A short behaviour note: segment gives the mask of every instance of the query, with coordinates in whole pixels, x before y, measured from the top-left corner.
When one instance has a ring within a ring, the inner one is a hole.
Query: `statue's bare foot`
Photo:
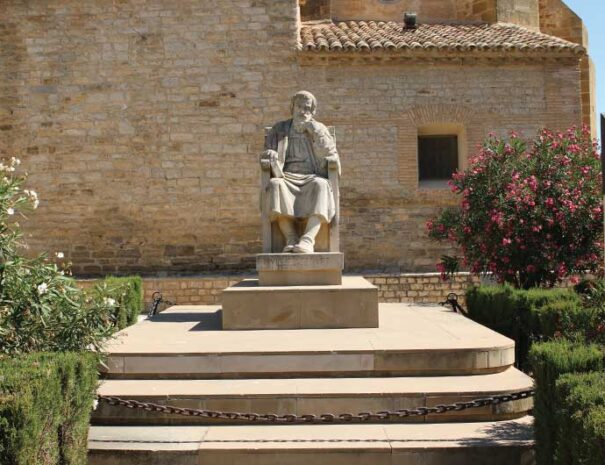
[[[314,251],[314,245],[312,240],[304,236],[303,236],[300,241],[299,243],[294,246],[293,251],[295,253],[313,253]]]

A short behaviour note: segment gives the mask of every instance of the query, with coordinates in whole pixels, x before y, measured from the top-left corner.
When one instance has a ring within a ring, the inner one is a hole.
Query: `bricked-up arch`
[[[418,135],[456,135],[458,139],[458,167],[463,170],[467,165],[469,146],[467,130],[472,124],[472,113],[471,109],[463,106],[443,104],[417,105],[404,115],[405,122],[401,131],[405,133],[400,144],[399,169],[399,180],[401,185],[413,191],[418,189]]]

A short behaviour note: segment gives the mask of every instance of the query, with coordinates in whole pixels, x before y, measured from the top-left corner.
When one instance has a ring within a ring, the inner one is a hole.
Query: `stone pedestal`
[[[259,277],[259,286],[302,286],[325,285],[342,285],[342,271],[344,267],[344,255],[338,252],[303,254],[281,253],[261,254],[257,255],[256,267]]]
[[[341,285],[285,286],[261,286],[258,279],[247,279],[224,290],[222,296],[223,305],[222,310],[223,329],[230,330],[255,329],[351,328],[378,328],[378,289],[362,277],[343,277]]]

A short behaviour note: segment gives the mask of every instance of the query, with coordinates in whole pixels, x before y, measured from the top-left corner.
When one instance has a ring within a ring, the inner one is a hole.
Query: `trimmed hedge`
[[[550,339],[560,332],[567,331],[582,325],[588,325],[587,321],[592,321],[590,316],[595,310],[585,309],[582,305],[581,298],[571,289],[548,289],[536,288],[528,290],[520,290],[506,286],[483,286],[470,288],[466,294],[469,317],[474,320],[502,334],[515,340],[516,361],[517,367],[528,368],[528,352],[533,342]]]
[[[599,465],[605,464],[605,372],[593,372],[592,373],[572,374],[563,375],[556,381],[556,403],[558,434],[559,439],[555,456],[555,465],[574,464]]]
[[[137,322],[138,316],[144,311],[143,294],[143,283],[142,278],[138,276],[120,277],[109,276],[96,285],[102,289],[104,289],[106,294],[116,301],[117,305],[114,313],[115,325],[119,331]]]
[[[558,416],[556,407],[560,398],[556,389],[556,381],[562,375],[568,373],[583,373],[602,370],[604,365],[604,356],[602,348],[597,345],[589,345],[562,340],[533,344],[529,354],[529,361],[533,371],[537,387],[534,402],[536,450],[537,465],[552,465],[554,461],[554,452],[558,446],[560,438],[560,430],[557,422]]]
[[[0,358],[0,465],[85,465],[87,461],[87,435],[91,409],[97,385],[97,355],[90,353],[66,353],[31,354],[10,358]]]

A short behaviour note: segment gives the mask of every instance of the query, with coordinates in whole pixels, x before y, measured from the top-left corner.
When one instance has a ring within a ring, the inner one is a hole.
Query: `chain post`
[[[152,302],[149,309],[148,314],[148,318],[152,317],[158,313],[159,306],[162,302],[168,305],[174,305],[174,302],[169,301],[164,299],[162,293],[159,291],[155,291],[152,295]]]
[[[463,315],[468,315],[467,311],[459,304],[458,299],[458,295],[455,293],[449,293],[446,298],[445,302],[440,302],[439,305],[443,306],[450,305],[453,311],[457,313],[459,313]]]

